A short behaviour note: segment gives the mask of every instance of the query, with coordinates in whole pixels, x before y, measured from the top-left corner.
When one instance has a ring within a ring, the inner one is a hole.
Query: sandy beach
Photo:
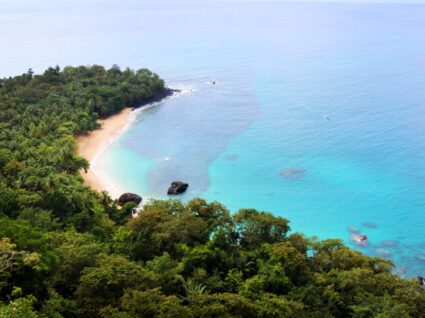
[[[121,194],[119,189],[108,180],[101,172],[96,169],[96,160],[106,149],[111,144],[120,136],[124,133],[135,119],[136,115],[131,108],[124,108],[121,112],[106,119],[99,121],[100,128],[94,131],[82,135],[77,138],[77,154],[87,159],[90,163],[90,167],[87,173],[81,170],[81,174],[84,179],[86,185],[91,187],[97,191],[108,191],[112,198],[116,198]]]
[[[100,126],[97,130],[81,135],[77,139],[77,154],[87,159],[90,163],[90,167],[87,173],[81,170],[81,175],[84,179],[85,184],[97,191],[107,191],[113,199],[117,199],[122,193],[127,192],[122,187],[114,182],[107,174],[97,167],[97,160],[108,147],[124,133],[136,119],[137,114],[156,106],[163,101],[170,98],[184,94],[193,93],[193,89],[185,90],[178,88],[167,88],[165,93],[156,97],[148,104],[135,109],[131,108],[124,108],[120,113],[99,121]]]

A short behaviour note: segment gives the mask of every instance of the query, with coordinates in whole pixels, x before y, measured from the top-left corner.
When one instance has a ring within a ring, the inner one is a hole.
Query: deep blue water
[[[182,88],[188,93],[169,100],[140,114],[135,125],[105,152],[98,164],[126,190],[138,192],[144,196],[163,197],[171,180],[181,179],[190,183],[189,191],[182,199],[198,196],[225,203],[233,212],[242,207],[254,207],[290,219],[293,230],[323,238],[338,237],[350,244],[348,227],[353,226],[369,236],[369,246],[360,249],[369,254],[390,257],[406,275],[425,274],[425,87],[425,5],[403,4],[295,3],[256,1],[147,1],[140,3],[133,1],[95,1],[69,4],[21,5],[8,1],[0,12],[3,29],[11,30],[2,36],[0,55],[1,76],[24,72],[30,67],[39,72],[51,64],[117,64],[134,68],[147,67],[159,73],[169,85]]]

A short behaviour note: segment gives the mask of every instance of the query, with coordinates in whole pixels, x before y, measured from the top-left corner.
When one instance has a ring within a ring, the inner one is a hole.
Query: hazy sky
[[[286,1],[297,2],[339,2],[344,3],[342,2],[359,3],[424,3],[425,5],[425,0],[232,0],[235,1],[253,1],[257,2],[262,1],[282,2]]]
[[[282,2],[286,1],[297,2],[345,2],[376,3],[424,3],[425,5],[425,0],[227,0],[230,1],[253,1],[257,2],[261,1],[274,2]],[[17,4],[22,3],[22,4],[28,2],[28,0],[0,0],[0,4],[3,3],[13,3]],[[29,3],[33,4],[40,3],[40,4],[52,2],[54,3],[56,1],[48,0],[31,0]],[[76,0],[82,2],[101,2],[105,0]],[[169,0],[174,2],[176,0]],[[73,1],[69,1],[72,3]],[[222,1],[224,0],[219,0]]]
[[[84,3],[120,3],[121,0],[59,0],[61,1],[53,0],[0,0],[0,14],[2,14],[2,9],[26,9],[43,5],[46,6],[65,6],[69,5],[72,6]],[[208,0],[210,3],[215,1],[220,2],[285,2],[307,2],[318,3],[322,2],[345,3],[371,3],[386,4],[395,3],[418,4],[425,5],[425,0]],[[154,3],[159,1],[165,5],[169,4],[175,4],[175,0],[142,0],[148,2],[146,3],[152,2]],[[132,1],[136,2],[140,0],[127,0],[123,3],[128,3]],[[183,1],[195,1],[193,0],[180,0]]]
[[[228,0],[231,1],[238,1],[245,2],[249,1],[258,2],[262,1],[273,2],[327,2],[348,3],[418,3],[425,4],[425,0]]]

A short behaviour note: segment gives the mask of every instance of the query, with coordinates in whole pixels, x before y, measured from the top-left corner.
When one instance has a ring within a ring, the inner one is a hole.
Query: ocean
[[[100,64],[136,68],[146,67],[158,73],[169,86],[181,89],[182,93],[139,114],[134,125],[105,151],[96,165],[124,190],[139,193],[144,197],[167,198],[166,191],[171,181],[182,180],[191,184],[181,200],[199,196],[224,203],[233,213],[244,207],[251,207],[290,219],[292,231],[321,238],[341,238],[350,246],[371,255],[389,258],[397,265],[396,271],[407,276],[425,274],[425,91],[425,5],[417,4],[320,3],[269,1],[172,0],[120,1],[84,1],[62,2],[46,1],[36,5],[29,1],[16,2],[3,0],[0,16],[3,30],[0,54],[0,76],[21,74],[31,67],[38,73],[50,65]],[[357,247],[349,241],[352,226],[370,238],[367,247]]]

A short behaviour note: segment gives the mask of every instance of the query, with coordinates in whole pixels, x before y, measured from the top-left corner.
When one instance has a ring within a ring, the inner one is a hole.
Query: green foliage
[[[57,67],[48,69],[41,75],[34,75],[30,72],[13,78],[0,80],[0,214],[16,217],[24,211],[22,218],[30,219],[35,226],[42,227],[42,220],[51,223],[44,228],[50,230],[57,226],[56,219],[62,227],[72,226],[81,231],[90,230],[99,220],[93,217],[98,201],[97,196],[83,185],[77,171],[88,168],[88,162],[83,158],[76,156],[75,135],[97,128],[97,119],[111,115],[126,107],[137,107],[164,92],[164,83],[157,75],[147,70],[133,71],[129,69],[122,71],[117,67],[107,70],[101,66],[96,65],[89,67],[65,67],[62,71]],[[119,215],[119,209],[109,209],[109,213]],[[32,217],[28,211],[37,211],[37,216]]]
[[[254,209],[241,209],[234,217],[236,225],[236,229],[240,237],[241,244],[251,248],[259,247],[263,243],[277,243],[283,241],[289,229],[288,220],[278,217],[273,217],[270,213],[260,212]]]
[[[120,300],[119,307],[120,311],[110,306],[104,308],[101,312],[103,318],[114,317],[151,317],[172,318],[193,317],[191,309],[182,305],[182,300],[175,296],[166,296],[162,294],[159,288],[144,291],[134,290],[127,290]]]
[[[407,304],[400,304],[394,301],[390,295],[386,294],[383,296],[378,297],[370,294],[365,294],[360,296],[359,296],[357,301],[358,305],[354,305],[350,308],[353,310],[353,318],[364,318],[368,317],[389,318],[406,318],[410,317],[407,311]]]
[[[222,204],[197,198],[183,204],[177,200],[155,200],[146,205],[140,216],[131,219],[132,203],[121,207],[105,193],[97,193],[84,186],[78,171],[88,169],[88,161],[76,155],[75,136],[97,128],[97,119],[111,115],[126,106],[137,106],[164,92],[164,82],[148,70],[120,70],[116,65],[108,70],[95,65],[90,67],[50,68],[40,76],[30,72],[0,81],[0,317],[11,318],[37,317],[54,318],[207,317],[307,317],[311,318],[336,317],[423,317],[425,310],[425,292],[416,282],[400,278],[392,273],[392,263],[380,258],[371,258],[348,248],[339,240],[319,240],[290,232],[289,220],[252,209],[242,209],[232,216]]]
[[[60,263],[55,272],[51,277],[51,285],[63,296],[72,296],[79,284],[81,273],[84,269],[95,265],[98,258],[106,251],[106,247],[95,239],[92,235],[86,234],[78,233],[71,229],[70,231],[58,233],[52,233],[49,238],[50,242],[59,258],[60,258]]]
[[[143,213],[138,217],[133,219],[128,223],[133,235],[134,252],[132,258],[138,260],[146,260],[167,251],[171,256],[176,256],[180,253],[177,248],[179,244],[185,244],[189,246],[193,246],[200,243],[206,243],[213,232],[215,228],[207,222],[209,220],[201,216],[195,211],[188,206],[186,207],[178,201],[154,201],[144,207]]]
[[[80,312],[75,300],[69,299],[64,298],[56,292],[51,290],[49,295],[49,299],[44,303],[40,311],[41,317],[56,318],[60,318],[64,317],[75,318],[80,316]]]
[[[34,297],[29,296],[25,298],[20,298],[16,300],[11,302],[7,305],[3,304],[0,304],[0,317],[5,318],[35,318],[39,317],[33,308],[33,304],[35,301]]]
[[[157,283],[158,279],[156,274],[146,269],[140,265],[130,261],[120,256],[105,256],[97,261],[95,266],[84,269],[76,294],[77,301],[83,313],[90,317],[95,317],[98,312],[104,307],[117,305],[125,290],[130,289],[145,290],[154,287]]]
[[[24,221],[20,220],[14,220],[4,217],[0,219],[0,235],[3,239],[2,244],[2,257],[5,263],[9,265],[3,273],[7,273],[1,282],[0,297],[5,300],[10,298],[11,291],[17,287],[22,288],[25,295],[42,295],[46,293],[47,287],[45,280],[51,274],[51,270],[57,265],[58,260],[53,250],[48,244],[46,234],[35,229],[31,225]]]

